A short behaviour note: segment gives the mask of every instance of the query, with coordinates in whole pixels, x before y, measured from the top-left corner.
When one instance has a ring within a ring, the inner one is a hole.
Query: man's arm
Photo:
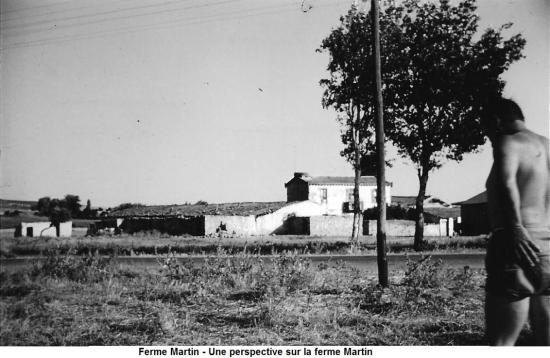
[[[534,267],[539,260],[537,253],[541,251],[537,245],[533,242],[529,234],[522,224],[520,191],[519,190],[516,178],[519,169],[521,149],[519,143],[507,136],[503,136],[494,148],[493,152],[496,178],[497,192],[501,200],[501,211],[503,216],[505,229],[510,233],[510,241],[507,245],[512,256],[520,262]]]
[[[543,138],[546,152],[547,163],[548,177],[546,191],[546,218],[550,217],[550,142],[547,138]]]
[[[550,166],[549,169],[549,177],[547,181],[546,196],[546,217],[550,217]]]

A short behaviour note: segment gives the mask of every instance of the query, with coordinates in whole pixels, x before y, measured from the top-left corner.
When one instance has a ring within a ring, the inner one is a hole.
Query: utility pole
[[[385,181],[385,163],[384,140],[383,107],[381,80],[380,38],[379,17],[379,5],[378,0],[371,0],[371,6],[373,30],[373,38],[375,82],[376,118],[375,125],[376,135],[377,161],[377,206],[378,210],[377,231],[377,256],[379,283],[382,287],[388,287],[388,265],[386,253],[386,204]]]

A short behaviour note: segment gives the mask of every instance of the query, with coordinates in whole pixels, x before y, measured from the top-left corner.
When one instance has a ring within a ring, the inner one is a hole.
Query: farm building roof
[[[425,207],[424,212],[437,217],[446,219],[459,217],[461,216],[460,209],[459,207],[446,208],[444,207],[429,207],[431,208],[426,208]]]
[[[259,216],[271,213],[287,205],[287,202],[241,202],[239,203],[205,204],[205,205],[196,204],[192,205],[171,205],[134,207],[115,211],[108,214],[109,217],[118,217],[122,218],[127,217],[186,217],[210,215],[244,216],[253,215]]]
[[[465,205],[480,204],[487,203],[487,192],[485,191],[472,197],[465,201],[457,203],[455,204],[461,205]]]
[[[355,181],[355,177],[343,177],[321,176],[316,177],[312,177],[308,184],[317,185],[354,185]],[[359,180],[359,185],[371,185],[376,186],[376,177],[372,176],[362,176]]]
[[[392,195],[391,198],[392,204],[405,206],[416,205],[416,201],[417,197],[415,196],[402,196]]]
[[[293,178],[285,184],[285,187],[292,183],[299,180],[307,183],[311,185],[354,185],[355,181],[355,177],[329,176],[321,176],[311,177],[308,173],[304,172],[295,172]],[[375,176],[361,176],[359,179],[359,185],[377,186],[377,180]],[[386,181],[386,186],[391,186],[394,185],[390,182]]]
[[[416,207],[416,202],[417,196],[406,196],[392,195],[391,198],[392,205],[399,205],[407,207]],[[425,195],[424,206],[425,208],[432,207],[451,207],[451,205],[440,199],[436,197],[429,195]]]
[[[355,177],[343,177],[321,176],[316,177],[307,177],[297,178],[305,181],[311,185],[354,185],[355,181]],[[362,185],[377,186],[376,177],[372,176],[361,176],[358,184]],[[391,182],[386,181],[386,185],[392,185]]]

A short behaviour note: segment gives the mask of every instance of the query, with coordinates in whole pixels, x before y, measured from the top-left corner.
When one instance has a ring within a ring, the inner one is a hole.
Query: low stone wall
[[[330,216],[313,216],[309,218],[309,233],[313,236],[352,236],[353,215],[352,215]],[[360,222],[359,229],[359,233],[363,234],[363,226]]]
[[[197,236],[204,235],[204,221],[203,217],[189,217],[179,218],[176,217],[172,218],[128,218],[124,219],[120,226],[123,232],[131,234],[144,231],[157,231],[161,233],[165,233],[171,235],[195,235]]]
[[[249,235],[255,235],[257,234],[255,217],[253,215],[247,216],[235,216],[213,215],[206,215],[204,218],[204,235],[216,235],[220,230],[224,231],[228,234],[240,235],[244,236]]]
[[[255,223],[256,229],[255,234],[258,235],[283,234],[285,234],[287,230],[285,224],[289,214],[275,212],[267,215],[259,216],[255,218]]]
[[[272,234],[276,235],[285,234],[292,234],[296,229],[291,226],[297,221],[293,222],[294,218],[317,216],[324,215],[325,209],[322,205],[309,201],[302,201],[289,204],[272,213],[256,217],[256,235],[268,235]],[[309,233],[309,226],[307,230]]]
[[[387,220],[386,235],[389,236],[414,236],[415,230],[415,222],[408,220]],[[424,236],[447,236],[446,225],[436,224],[424,224]],[[367,235],[376,235],[377,231],[377,220],[368,220],[368,229],[366,232]]]

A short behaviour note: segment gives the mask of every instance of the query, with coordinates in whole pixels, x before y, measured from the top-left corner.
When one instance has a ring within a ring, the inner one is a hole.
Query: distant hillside
[[[4,209],[5,210],[31,210],[32,205],[36,205],[37,201],[12,200],[6,199],[0,199],[0,208]]]
[[[1,215],[0,218],[0,229],[13,229],[22,222],[45,222],[50,221],[48,217],[28,215],[29,214],[23,214],[13,217],[8,217]]]
[[[22,222],[47,222],[51,220],[48,217],[42,216],[33,215],[28,212],[26,213],[21,213],[20,215],[12,217],[8,217],[0,214],[0,229],[13,229]],[[97,220],[81,219],[72,219],[73,227],[82,228],[86,228],[92,223],[97,222]]]

